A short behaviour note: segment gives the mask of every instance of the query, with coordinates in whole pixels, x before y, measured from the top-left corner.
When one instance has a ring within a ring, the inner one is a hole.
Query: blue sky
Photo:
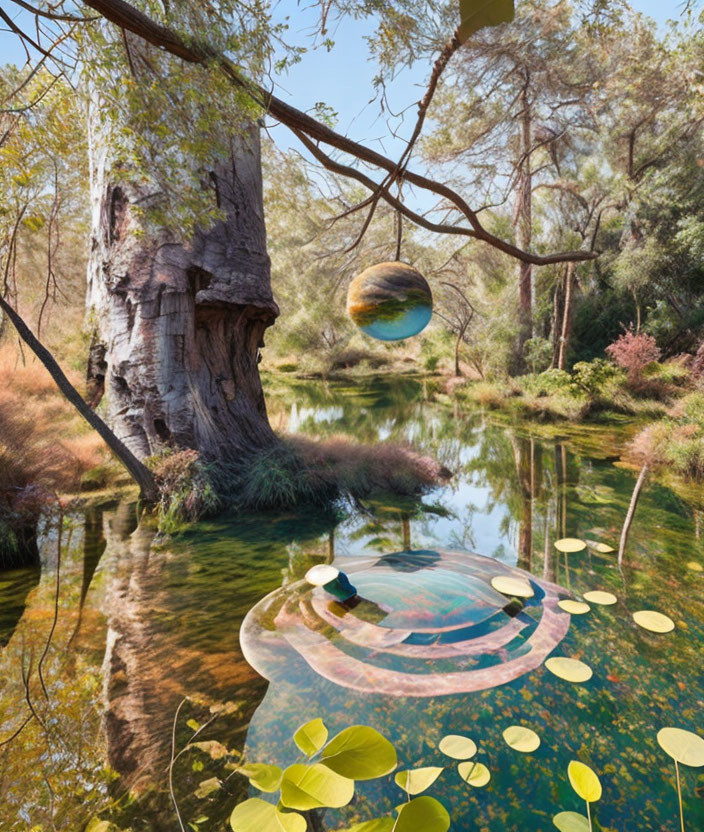
[[[358,141],[370,143],[382,152],[393,153],[401,146],[399,141],[393,139],[377,102],[369,103],[374,94],[372,81],[376,73],[373,63],[366,60],[364,37],[368,30],[366,22],[345,20],[333,35],[337,45],[332,52],[312,51],[282,79],[278,93],[281,98],[300,109],[307,110],[321,100],[339,113],[338,129]],[[398,113],[411,105],[422,96],[429,68],[417,66],[402,73],[395,83],[387,89],[392,108]],[[668,19],[679,17],[682,7],[682,0],[631,0],[632,7],[653,18],[662,28]],[[300,22],[302,16],[295,0],[283,0],[277,6],[282,17],[287,7],[291,8],[291,34],[294,41],[306,34],[306,22]],[[289,136],[286,128],[278,127],[271,132],[279,146],[297,146],[296,140]],[[412,129],[415,107],[408,111],[405,128]]]
[[[345,19],[332,34],[337,44],[332,51],[312,50],[285,76],[280,79],[277,90],[279,96],[300,109],[307,110],[315,106],[316,102],[324,102],[339,114],[338,129],[356,140],[371,144],[383,152],[395,154],[401,146],[401,142],[393,138],[385,115],[381,114],[378,102],[370,102],[374,95],[372,82],[375,74],[374,64],[367,60],[364,36],[369,31],[367,23]],[[400,127],[401,132],[411,130],[414,112],[413,103],[420,98],[429,68],[417,66],[401,74],[388,90],[390,105],[397,112],[410,107],[405,123]],[[316,9],[306,14],[296,0],[281,0],[276,5],[276,17],[290,16],[290,41],[303,42],[309,34],[308,28],[315,19]],[[631,0],[633,7],[652,17],[662,26],[668,18],[680,16],[682,0]],[[24,53],[15,35],[0,30],[0,61],[23,63]],[[276,125],[271,132],[278,145],[284,147],[296,146],[296,142],[285,128]]]

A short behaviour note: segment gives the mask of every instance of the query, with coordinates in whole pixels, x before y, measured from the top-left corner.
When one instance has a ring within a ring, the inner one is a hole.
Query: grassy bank
[[[653,362],[635,379],[630,378],[623,370],[601,358],[590,362],[580,362],[569,372],[553,369],[540,373],[492,381],[477,381],[452,379],[444,386],[449,396],[460,401],[475,403],[488,410],[502,411],[512,416],[542,422],[595,422],[655,419],[663,417],[673,405],[693,388],[694,381],[687,369],[677,364],[660,364]]]
[[[11,347],[0,348],[0,375],[11,382],[0,387],[0,566],[10,566],[32,557],[32,530],[41,511],[56,502],[58,495],[73,495],[83,492],[125,485],[126,477],[120,466],[112,461],[102,441],[83,421],[57,391],[55,384],[43,368],[37,362],[25,361]]]

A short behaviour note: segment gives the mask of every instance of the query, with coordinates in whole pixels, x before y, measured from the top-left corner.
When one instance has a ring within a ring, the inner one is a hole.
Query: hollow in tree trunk
[[[141,209],[160,198],[153,183],[138,185],[121,179],[111,148],[101,129],[98,112],[91,116],[92,237],[88,279],[88,318],[93,328],[92,356],[100,352],[101,361],[94,389],[105,388],[108,420],[117,435],[141,459],[168,447],[196,449],[208,459],[240,463],[250,452],[272,445],[276,440],[268,421],[258,366],[265,331],[279,314],[271,289],[264,217],[258,128],[254,124],[233,134],[228,155],[207,173],[207,185],[224,217],[186,241],[165,229],[151,230]]]

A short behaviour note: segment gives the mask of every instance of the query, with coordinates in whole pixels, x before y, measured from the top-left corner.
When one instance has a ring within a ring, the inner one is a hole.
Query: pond
[[[635,482],[635,473],[617,464],[622,433],[602,426],[539,434],[436,397],[425,382],[403,377],[351,385],[278,379],[267,380],[271,421],[277,430],[322,436],[347,435],[365,442],[406,441],[441,460],[455,476],[416,504],[384,499],[338,509],[252,515],[201,524],[177,540],[160,541],[149,522],[138,522],[136,506],[124,503],[65,517],[62,528],[47,519],[41,570],[0,573],[0,830],[82,830],[97,816],[117,824],[91,829],[179,830],[171,790],[187,829],[224,830],[230,811],[249,794],[245,779],[225,769],[216,744],[178,754],[201,725],[200,741],[214,740],[258,762],[288,765],[298,757],[291,735],[305,721],[322,716],[332,735],[351,724],[373,725],[394,743],[402,767],[447,766],[428,792],[447,806],[454,830],[550,830],[557,811],[586,811],[566,778],[568,762],[578,758],[598,771],[605,791],[594,811],[597,829],[642,832],[679,829],[674,767],[655,739],[664,725],[704,731],[704,575],[687,564],[704,564],[703,509],[652,479],[641,493],[624,563],[593,548],[561,555],[554,540],[569,537],[616,546]],[[328,609],[311,595],[312,612],[328,622],[294,621],[292,634],[315,634],[316,643],[293,638],[278,653],[260,644],[241,649],[240,631],[247,612],[276,589],[288,604],[309,567],[335,558],[363,585],[370,607],[348,618],[344,641]],[[523,661],[543,617],[553,614],[558,591],[561,598],[597,589],[612,592],[618,603],[569,617],[546,651],[586,662],[594,677],[575,685],[550,673],[541,660],[499,683],[485,679],[508,658]],[[362,784],[352,805],[325,813],[322,828],[333,830],[392,811],[405,798],[391,776]],[[475,585],[479,572],[499,575],[522,569],[534,575],[535,603],[494,626],[495,592]],[[471,788],[436,746],[446,734],[466,735],[475,741],[492,778],[483,788]],[[686,828],[704,830],[704,769],[681,768]],[[467,673],[474,680],[439,696],[437,685],[394,688],[397,670],[407,675]],[[542,738],[538,750],[524,755],[506,746],[501,733],[512,724],[528,725]],[[653,634],[636,625],[633,611],[656,609],[676,622],[673,633]],[[468,658],[454,643],[467,644],[468,631],[489,648]],[[360,625],[380,643],[354,642]],[[329,641],[337,651],[332,665],[321,662]],[[201,786],[215,776],[226,782],[217,792]],[[507,628],[516,629],[499,644],[490,641]],[[410,633],[403,643],[387,634]]]

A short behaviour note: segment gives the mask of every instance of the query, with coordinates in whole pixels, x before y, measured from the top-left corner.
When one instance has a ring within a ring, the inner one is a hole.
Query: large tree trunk
[[[207,458],[237,462],[252,451],[276,442],[268,421],[258,368],[264,333],[279,313],[271,291],[263,207],[259,136],[256,124],[242,129],[231,138],[229,155],[207,174],[208,185],[225,217],[207,230],[199,230],[188,242],[165,230],[151,231],[142,209],[158,198],[154,184],[138,185],[126,182],[116,173],[115,159],[95,105],[90,119],[92,218],[91,254],[88,272],[88,318],[96,334],[91,353],[102,347],[105,355],[97,374],[104,374],[108,420],[120,439],[141,459],[169,446],[196,449]],[[97,378],[95,387],[100,390],[104,379]]]

